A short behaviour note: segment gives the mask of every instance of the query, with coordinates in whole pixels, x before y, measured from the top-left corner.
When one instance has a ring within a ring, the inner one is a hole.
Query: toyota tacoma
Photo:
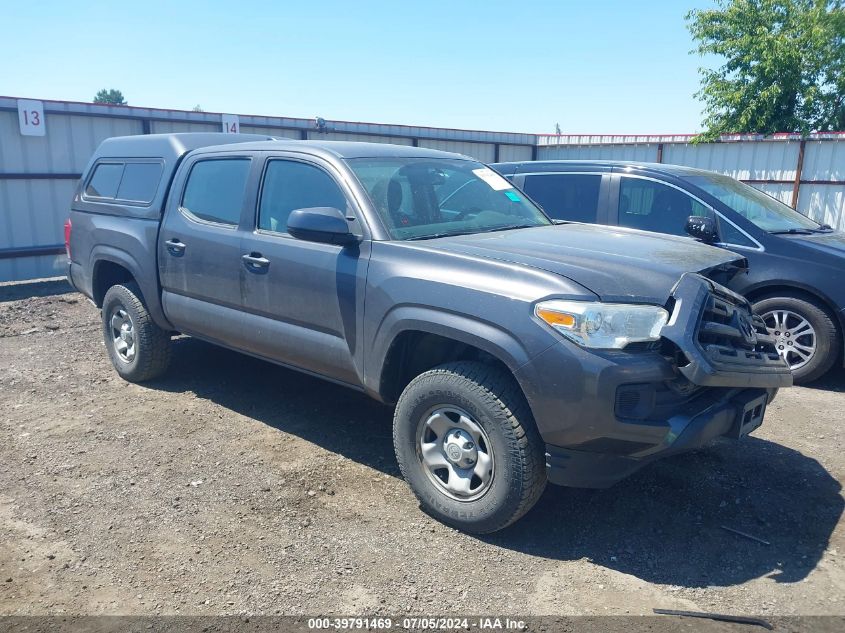
[[[138,382],[159,378],[169,365],[172,335],[181,333],[345,385],[395,407],[393,431],[396,456],[402,472],[425,512],[464,531],[484,533],[504,528],[531,508],[548,482],[567,486],[606,487],[658,458],[696,448],[717,437],[740,438],[759,426],[775,390],[791,385],[791,375],[764,323],[745,299],[722,285],[745,272],[745,260],[732,252],[684,239],[619,228],[552,221],[515,186],[486,166],[467,157],[423,148],[364,143],[282,140],[250,135],[170,134],[107,139],[99,146],[77,185],[66,230],[70,282],[101,309],[103,338],[114,368],[126,380]]]

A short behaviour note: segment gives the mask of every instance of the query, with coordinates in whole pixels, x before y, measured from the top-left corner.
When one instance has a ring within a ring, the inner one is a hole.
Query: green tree
[[[114,89],[103,89],[98,92],[94,98],[94,103],[110,104],[115,105],[126,105],[127,103],[121,91]]]
[[[688,27],[698,47],[692,52],[722,57],[724,62],[718,69],[701,68],[702,88],[696,95],[705,103],[702,140],[711,140],[724,133],[757,133],[826,131],[845,128],[845,13],[842,0],[717,0],[717,8],[691,11],[686,16]]]
[[[192,109],[193,112],[204,112],[204,111],[200,104],[196,104]]]

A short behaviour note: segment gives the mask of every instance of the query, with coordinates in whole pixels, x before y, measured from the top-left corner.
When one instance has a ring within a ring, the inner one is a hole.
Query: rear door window
[[[239,222],[243,205],[250,165],[250,160],[246,158],[234,158],[232,159],[210,159],[198,161],[193,165],[186,184],[182,200],[181,208],[195,218],[209,222],[236,226]]]
[[[681,236],[688,236],[685,229],[689,216],[707,216],[711,214],[707,207],[683,191],[653,180],[622,176],[620,184],[618,219],[619,225],[632,228]]]
[[[549,216],[556,219],[592,223],[597,222],[597,213],[602,175],[590,174],[541,174],[539,175],[526,175],[523,187],[530,197],[541,205]]]

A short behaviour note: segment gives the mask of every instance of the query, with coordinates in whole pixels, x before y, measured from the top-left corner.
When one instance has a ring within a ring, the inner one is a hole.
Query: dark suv
[[[816,222],[753,187],[718,173],[673,165],[633,163],[618,161],[560,161],[505,163],[492,166],[520,187],[554,219],[613,225],[680,236],[690,236],[743,254],[750,264],[748,274],[736,276],[728,286],[750,300],[777,341],[778,350],[791,366],[796,383],[805,383],[820,377],[842,358],[845,323],[845,284],[841,283],[845,267],[845,234]]]

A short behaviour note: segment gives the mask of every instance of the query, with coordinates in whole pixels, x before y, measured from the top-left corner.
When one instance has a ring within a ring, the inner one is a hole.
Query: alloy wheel
[[[816,331],[804,316],[791,310],[779,309],[767,312],[761,315],[766,325],[769,334],[776,338],[775,344],[779,353],[787,362],[791,370],[795,371],[808,363],[816,353],[817,343]]]

